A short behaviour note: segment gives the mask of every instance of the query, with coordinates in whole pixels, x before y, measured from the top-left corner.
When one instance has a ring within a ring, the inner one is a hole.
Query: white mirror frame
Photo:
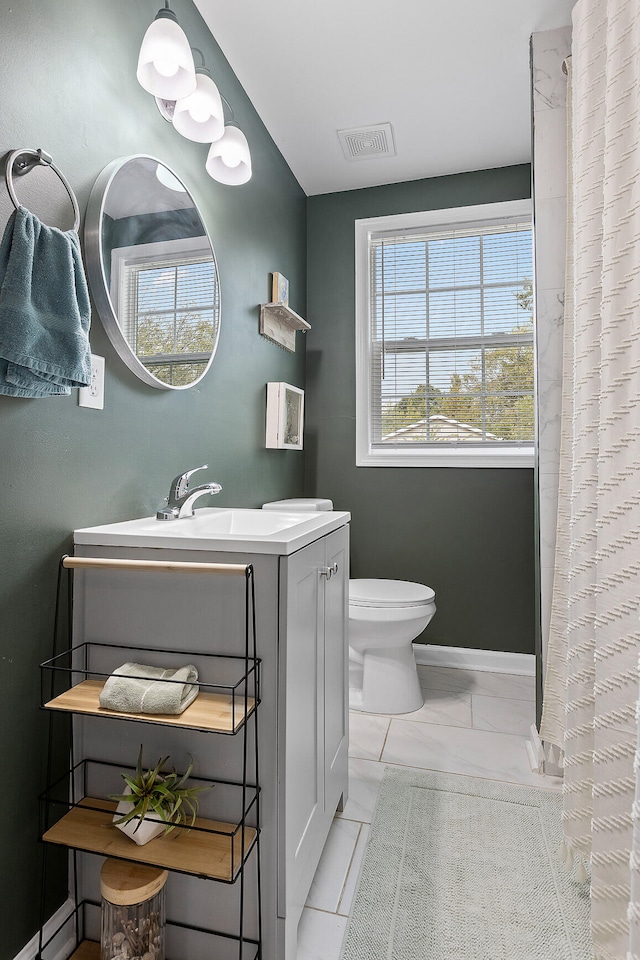
[[[201,213],[188,188],[177,174],[161,160],[146,154],[135,154],[114,160],[101,171],[91,190],[86,211],[84,233],[85,265],[91,293],[97,310],[107,334],[116,352],[132,372],[148,385],[162,390],[187,390],[199,383],[209,370],[217,349],[222,312],[220,299],[220,316],[216,338],[206,367],[198,377],[188,384],[180,385],[168,384],[153,375],[137,357],[126,339],[117,317],[111,297],[104,266],[101,241],[103,217],[109,189],[115,177],[126,164],[137,159],[145,159],[155,162],[168,170],[178,181],[191,199],[200,217],[212,254],[219,290],[220,284],[215,251]]]

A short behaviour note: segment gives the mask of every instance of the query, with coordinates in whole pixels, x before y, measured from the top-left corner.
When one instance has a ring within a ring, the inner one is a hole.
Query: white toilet
[[[424,702],[419,682],[412,642],[426,627],[436,611],[435,593],[430,587],[413,582],[379,579],[351,579],[349,585],[349,708],[372,713],[398,714],[417,711]],[[263,505],[263,509],[306,511],[333,510],[333,501],[325,499],[303,498],[271,502]]]
[[[424,702],[418,676],[412,642],[426,627],[436,611],[435,592],[427,586],[413,582],[379,579],[351,579],[349,585],[349,668],[350,708],[372,713],[400,714],[418,710]]]

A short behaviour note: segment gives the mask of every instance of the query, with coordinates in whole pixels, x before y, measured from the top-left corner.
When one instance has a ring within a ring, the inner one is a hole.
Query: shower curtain
[[[590,862],[593,942],[595,960],[629,960],[640,957],[636,926],[640,910],[632,901],[631,882],[640,856],[630,859],[634,838],[635,755],[638,736],[637,725],[640,576],[640,0],[578,0],[573,11],[570,186],[562,428],[556,567],[541,736],[546,744],[555,744],[564,754],[563,820],[569,861]],[[640,898],[640,875],[633,879],[634,898]]]

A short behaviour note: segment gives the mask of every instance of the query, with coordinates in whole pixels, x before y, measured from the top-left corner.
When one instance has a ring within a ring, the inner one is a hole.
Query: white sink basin
[[[229,508],[198,508],[193,517],[169,521],[160,521],[150,517],[80,529],[74,532],[75,544],[81,544],[207,550],[277,554],[289,554],[348,522],[351,514],[341,511],[311,512],[284,512]]]
[[[270,513],[260,510],[246,509],[198,508],[194,516],[180,520],[160,521],[154,518],[147,518],[126,522],[131,526],[135,525],[136,531],[154,536],[160,535],[200,537],[215,534],[251,536],[268,536],[309,520],[309,513],[301,514]]]

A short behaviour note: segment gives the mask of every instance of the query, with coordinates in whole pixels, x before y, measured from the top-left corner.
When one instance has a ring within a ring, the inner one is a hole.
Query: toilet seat
[[[406,608],[423,606],[434,601],[435,597],[435,591],[426,585],[407,581],[376,579],[354,579],[349,581],[349,605],[353,607],[364,607],[384,609],[389,608]]]

